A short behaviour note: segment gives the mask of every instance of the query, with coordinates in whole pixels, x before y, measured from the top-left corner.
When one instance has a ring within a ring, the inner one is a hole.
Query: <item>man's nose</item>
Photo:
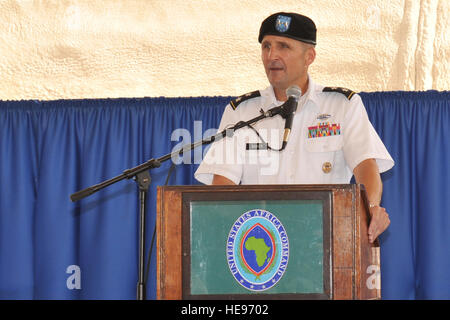
[[[268,54],[268,58],[271,60],[275,60],[278,59],[279,56],[278,51],[276,48],[272,47],[269,50]]]

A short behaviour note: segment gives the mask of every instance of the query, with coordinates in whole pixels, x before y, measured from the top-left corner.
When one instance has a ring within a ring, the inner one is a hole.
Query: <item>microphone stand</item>
[[[261,115],[247,121],[241,121],[237,123],[232,127],[224,130],[217,134],[185,146],[180,149],[156,159],[153,158],[135,167],[126,170],[121,174],[110,179],[71,194],[70,198],[72,202],[76,202],[97,192],[113,184],[125,179],[134,179],[138,185],[139,189],[139,198],[140,202],[139,217],[139,258],[137,292],[137,300],[145,300],[145,295],[146,291],[144,277],[145,243],[145,225],[146,199],[151,180],[149,170],[160,167],[161,163],[201,146],[223,139],[225,137],[232,137],[235,131],[266,118],[272,117],[279,114],[285,119],[289,113],[284,104],[278,107],[275,107],[265,112],[261,109]]]

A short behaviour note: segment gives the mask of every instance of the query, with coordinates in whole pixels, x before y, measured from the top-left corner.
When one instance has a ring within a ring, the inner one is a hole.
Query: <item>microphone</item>
[[[286,146],[288,141],[292,126],[293,119],[297,108],[299,98],[301,95],[301,90],[297,85],[292,85],[286,90],[286,94],[288,99],[283,105],[281,114],[284,119],[285,117],[285,126],[284,131],[283,142],[281,150],[283,150]]]

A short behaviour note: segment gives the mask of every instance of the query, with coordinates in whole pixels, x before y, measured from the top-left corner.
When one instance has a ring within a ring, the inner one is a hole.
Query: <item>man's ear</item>
[[[311,46],[307,49],[306,56],[306,61],[308,66],[312,64],[314,62],[316,55],[315,47]]]

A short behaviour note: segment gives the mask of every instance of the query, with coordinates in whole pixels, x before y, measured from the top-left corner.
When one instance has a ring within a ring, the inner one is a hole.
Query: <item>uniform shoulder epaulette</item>
[[[260,91],[258,90],[240,96],[230,101],[230,104],[234,111],[238,106],[239,104],[247,100],[257,97],[261,96]]]
[[[324,87],[322,91],[325,92],[337,92],[342,94],[346,96],[349,101],[353,96],[355,93],[355,92],[349,89],[340,87]]]

